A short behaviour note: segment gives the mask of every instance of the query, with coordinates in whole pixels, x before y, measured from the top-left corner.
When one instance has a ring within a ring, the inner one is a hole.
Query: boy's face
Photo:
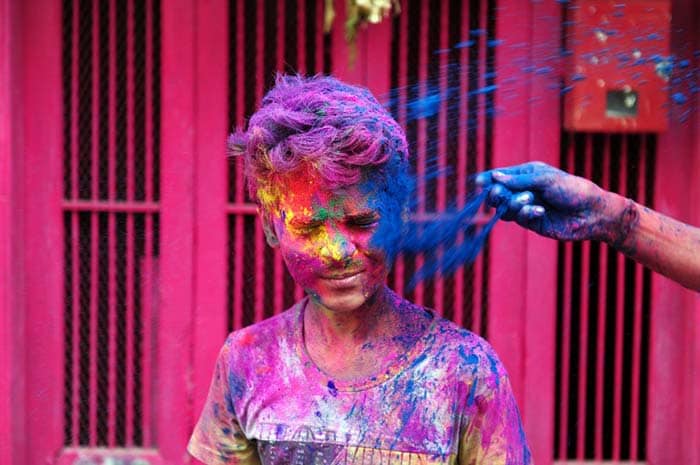
[[[279,186],[280,197],[277,201],[277,208],[270,212],[265,224],[271,244],[279,247],[289,270],[294,279],[311,296],[314,301],[329,310],[337,312],[348,312],[358,309],[372,297],[383,284],[389,271],[382,251],[369,246],[379,221],[378,212],[369,206],[369,195],[364,193],[356,186],[331,191],[321,185],[318,178],[311,173],[303,173],[290,177]]]

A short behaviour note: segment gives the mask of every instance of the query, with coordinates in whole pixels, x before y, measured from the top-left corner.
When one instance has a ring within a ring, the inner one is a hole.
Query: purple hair
[[[404,131],[385,109],[367,89],[346,84],[334,78],[325,76],[308,77],[285,75],[277,75],[275,86],[264,96],[260,108],[251,116],[246,132],[238,129],[228,138],[229,153],[234,156],[244,156],[248,189],[251,197],[260,204],[264,204],[257,194],[262,190],[269,191],[280,177],[295,172],[298,168],[310,167],[321,176],[328,188],[332,189],[357,184],[382,172],[378,181],[388,183],[397,172],[408,173],[408,151]]]

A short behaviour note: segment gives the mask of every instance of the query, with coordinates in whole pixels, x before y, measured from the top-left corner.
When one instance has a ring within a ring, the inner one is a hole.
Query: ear
[[[262,223],[263,229],[268,245],[276,249],[279,245],[279,240],[276,233],[274,229],[274,225],[271,218],[269,213],[264,210],[265,209],[258,208],[258,213]]]

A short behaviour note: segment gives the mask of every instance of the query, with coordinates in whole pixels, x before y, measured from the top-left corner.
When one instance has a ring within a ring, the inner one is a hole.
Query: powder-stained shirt
[[[207,400],[187,449],[193,456],[210,465],[235,463],[248,464],[472,464],[530,464],[530,454],[507,374],[492,348],[486,341],[449,321],[432,315],[431,325],[417,343],[379,375],[354,384],[333,380],[312,362],[303,344],[302,329],[304,300],[284,313],[231,334],[220,352]]]

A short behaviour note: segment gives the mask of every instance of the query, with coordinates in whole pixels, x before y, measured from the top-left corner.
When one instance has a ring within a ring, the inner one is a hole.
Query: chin
[[[315,302],[319,304],[323,307],[333,312],[342,313],[352,312],[362,307],[374,298],[380,286],[373,286],[369,289],[363,286],[352,289],[333,289],[313,290],[309,292]]]
[[[323,296],[319,297],[316,293],[314,296],[316,301],[323,307],[335,313],[346,313],[354,311],[360,308],[367,302],[368,298],[363,295],[328,296]]]

